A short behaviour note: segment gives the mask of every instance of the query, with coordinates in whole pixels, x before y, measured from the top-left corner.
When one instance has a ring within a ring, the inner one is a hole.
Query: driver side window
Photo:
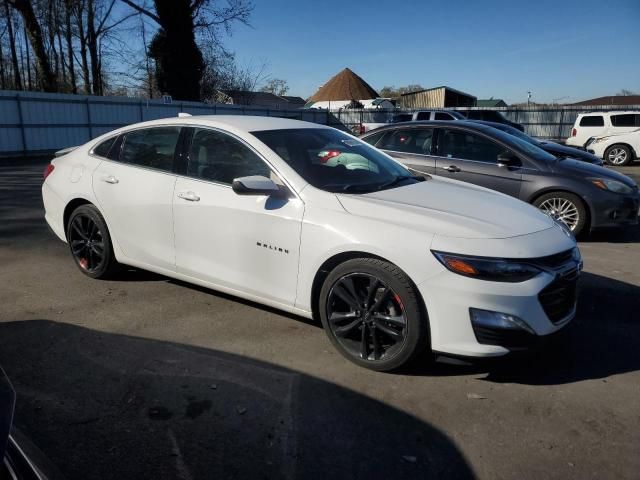
[[[248,147],[230,135],[214,130],[196,128],[194,132],[189,151],[187,171],[188,176],[212,181],[228,185],[232,185],[234,178],[257,175],[264,176],[275,180],[276,174],[272,175],[269,166],[255,153]]]
[[[497,156],[505,151],[505,148],[494,142],[486,138],[476,134],[461,130],[445,129],[442,133],[440,144],[440,156],[457,159],[478,161],[488,163],[497,163]]]

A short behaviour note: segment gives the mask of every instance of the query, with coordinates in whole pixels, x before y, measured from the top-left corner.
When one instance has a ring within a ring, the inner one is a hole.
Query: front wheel
[[[628,165],[632,160],[632,155],[631,151],[629,147],[625,145],[612,145],[605,150],[604,158],[607,163],[611,165],[620,166]]]
[[[382,260],[370,258],[359,258],[346,261],[334,269],[327,277],[320,292],[320,314],[324,329],[331,341],[340,353],[358,365],[377,371],[390,371],[403,366],[428,347],[428,321],[420,306],[416,288],[407,276],[396,266]]]
[[[532,204],[553,218],[563,223],[570,229],[574,236],[578,236],[584,229],[587,224],[587,215],[585,205],[577,195],[565,192],[551,192],[538,197]]]

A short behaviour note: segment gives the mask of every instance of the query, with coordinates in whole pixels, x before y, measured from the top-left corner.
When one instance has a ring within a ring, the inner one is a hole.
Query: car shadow
[[[640,243],[640,225],[635,225],[626,227],[599,229],[594,231],[580,239],[581,242],[588,243]]]
[[[434,427],[410,415],[338,385],[271,364],[228,353],[169,342],[103,332],[48,320],[0,322],[0,361],[18,391],[16,423],[69,479],[256,478],[348,478],[473,478],[473,472],[462,454],[448,437]]]
[[[526,355],[499,358],[488,362],[473,362],[469,365],[455,365],[436,363],[415,366],[405,373],[413,375],[476,375],[489,382],[535,385],[557,385],[595,379],[605,380],[614,375],[640,370],[640,356],[637,349],[640,344],[640,287],[613,279],[589,273],[583,273],[579,288],[578,308],[575,320],[567,327],[567,331],[544,348]]]

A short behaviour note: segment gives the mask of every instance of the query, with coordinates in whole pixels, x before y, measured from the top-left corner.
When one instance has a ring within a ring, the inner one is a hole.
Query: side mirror
[[[287,192],[270,179],[266,177],[257,175],[253,176],[240,177],[233,180],[232,188],[235,193],[239,195],[261,195],[283,197],[287,197]]]
[[[500,167],[512,167],[522,165],[518,157],[509,152],[501,152],[497,157],[497,165]]]

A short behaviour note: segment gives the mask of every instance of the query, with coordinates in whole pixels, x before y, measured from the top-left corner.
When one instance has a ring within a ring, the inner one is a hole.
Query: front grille
[[[568,250],[544,257],[535,258],[530,260],[531,263],[544,267],[555,269],[559,268],[563,266],[572,259],[573,253],[573,248]]]
[[[552,323],[558,323],[567,317],[573,310],[575,306],[577,293],[577,283],[579,275],[579,268],[572,268],[558,275],[556,279],[546,287],[538,294],[538,298],[546,314]]]

